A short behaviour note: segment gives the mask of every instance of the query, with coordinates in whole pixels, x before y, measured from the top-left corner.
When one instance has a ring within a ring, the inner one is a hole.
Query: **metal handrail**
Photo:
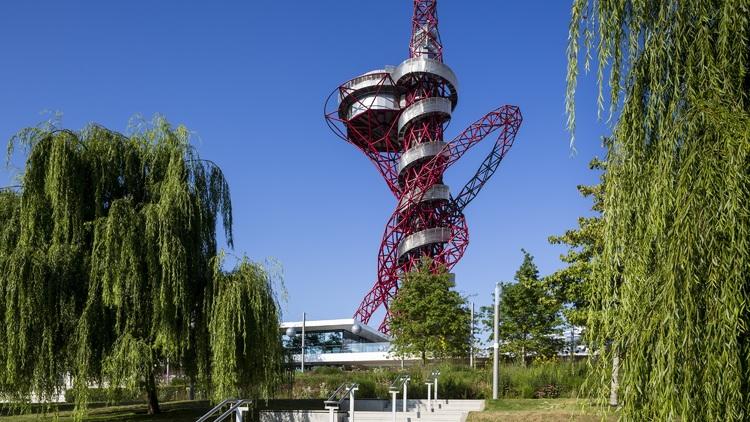
[[[198,422],[204,422],[220,409],[227,404],[237,399],[231,398],[227,398],[218,404],[201,417],[195,421]]]
[[[337,409],[343,401],[347,399],[352,391],[358,389],[359,384],[355,383],[342,383],[331,395],[328,399],[324,401],[325,408],[336,406]],[[340,394],[340,398],[336,399],[339,394]]]
[[[231,407],[225,412],[218,417],[214,422],[218,422],[222,421],[232,414],[233,413],[235,413],[238,408],[245,404],[249,403],[250,401],[251,400],[240,399]]]
[[[399,375],[391,384],[389,388],[390,393],[391,392],[400,392],[402,389],[405,383],[406,383],[410,380],[410,376],[408,375]]]

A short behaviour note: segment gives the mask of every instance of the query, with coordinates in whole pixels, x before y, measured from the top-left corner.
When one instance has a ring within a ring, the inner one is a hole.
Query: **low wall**
[[[260,422],[329,422],[329,414],[327,410],[305,410],[301,411],[286,410],[282,411],[259,411]],[[338,422],[346,422],[348,419],[346,412],[336,412],[335,419]]]
[[[389,411],[392,407],[392,400],[374,399],[355,399],[355,411]],[[407,399],[407,408],[410,409],[416,407],[420,404],[425,404],[427,399]],[[400,399],[396,399],[396,408],[399,413],[402,409],[403,401]],[[346,399],[341,406],[341,410],[349,410],[349,403]]]

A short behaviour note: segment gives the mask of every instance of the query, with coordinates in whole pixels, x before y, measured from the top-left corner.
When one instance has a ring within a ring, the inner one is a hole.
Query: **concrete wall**
[[[389,400],[373,399],[358,399],[357,400],[355,396],[355,411],[379,411],[390,410],[391,406]],[[341,409],[349,410],[349,401],[345,400],[341,405]],[[401,400],[398,401],[398,406],[401,406]],[[398,407],[399,411],[402,408]]]
[[[260,411],[260,422],[329,422],[329,414],[327,410],[313,411],[309,410],[303,411],[285,411]],[[338,422],[345,422],[348,420],[346,412],[337,412],[334,419]]]
[[[355,399],[355,411],[390,411],[392,407],[392,403],[391,400],[376,399]],[[407,409],[412,409],[421,404],[426,403],[426,399],[407,399]],[[402,399],[397,399],[396,404],[397,412],[401,412],[403,404]],[[346,399],[341,406],[341,410],[349,410],[349,403]]]

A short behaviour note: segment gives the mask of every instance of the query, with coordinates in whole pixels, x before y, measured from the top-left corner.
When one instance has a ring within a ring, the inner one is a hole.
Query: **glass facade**
[[[329,331],[305,331],[305,355],[312,355],[334,353],[352,353],[375,352],[388,352],[391,343],[385,342],[376,343],[345,330],[331,330]],[[282,336],[282,343],[285,348],[298,351],[301,347],[301,333],[298,331],[296,335],[292,337]]]

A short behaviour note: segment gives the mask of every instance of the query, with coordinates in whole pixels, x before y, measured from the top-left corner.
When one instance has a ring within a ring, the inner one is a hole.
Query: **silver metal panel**
[[[379,109],[400,110],[400,106],[397,99],[396,88],[393,84],[391,78],[385,76],[393,69],[391,68],[372,71],[352,79],[341,86],[343,88],[339,92],[339,117],[349,119],[367,109]],[[378,105],[388,103],[388,107]],[[374,102],[373,107],[368,106]]]
[[[400,81],[409,75],[415,73],[426,73],[438,76],[448,84],[451,91],[451,100],[454,108],[457,102],[458,90],[458,80],[454,72],[445,64],[424,56],[408,59],[403,62],[392,71],[391,76],[394,82],[398,85]]]
[[[391,94],[391,95],[381,93],[377,94],[369,94],[355,100],[348,109],[346,113],[346,118],[350,120],[362,113],[369,110],[383,110],[396,111],[400,110],[398,100],[395,95]]]
[[[423,195],[419,202],[425,202],[430,201],[441,200],[446,201],[450,199],[450,193],[449,186],[442,184],[435,184]],[[413,195],[411,192],[406,192],[402,198],[399,204],[399,209],[402,209],[407,206],[408,203]]]
[[[374,87],[378,85],[387,86],[393,86],[390,78],[383,79],[385,75],[393,70],[392,66],[385,69],[380,69],[369,72],[354,78],[348,81],[341,86],[347,90],[356,91],[361,89]]]
[[[450,119],[452,108],[450,99],[441,97],[432,97],[423,99],[414,103],[408,107],[402,112],[398,122],[398,127],[399,137],[403,138],[405,130],[411,123],[418,119],[437,114],[444,116],[446,120]]]
[[[450,228],[442,227],[432,228],[421,231],[408,236],[402,240],[398,247],[398,254],[399,258],[408,252],[417,248],[431,244],[440,243],[446,243],[449,241],[451,232]]]
[[[443,142],[427,142],[415,146],[403,153],[399,159],[398,168],[398,172],[400,173],[411,165],[420,160],[440,154],[444,149],[447,143]]]
[[[352,95],[357,94],[355,92],[364,90],[371,91],[380,87],[381,90],[396,90],[392,82],[392,78],[387,78],[386,75],[392,73],[384,68],[366,73],[352,79],[341,85],[341,89],[339,95],[339,103],[344,102],[344,99]]]

